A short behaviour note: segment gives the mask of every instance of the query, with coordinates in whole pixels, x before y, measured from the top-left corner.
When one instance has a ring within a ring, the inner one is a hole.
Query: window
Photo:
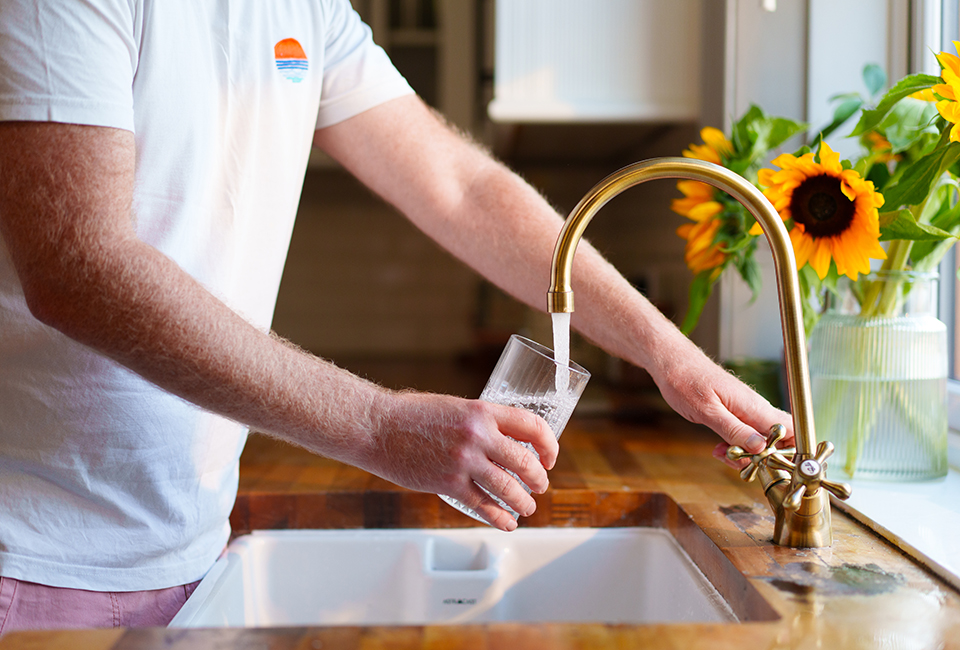
[[[948,416],[951,429],[960,432],[960,284],[957,274],[960,262],[956,244],[940,266],[940,318],[946,323],[948,330],[949,375],[948,388],[949,399]],[[941,0],[940,5],[940,42],[938,50],[952,51],[948,44],[960,40],[960,0]]]

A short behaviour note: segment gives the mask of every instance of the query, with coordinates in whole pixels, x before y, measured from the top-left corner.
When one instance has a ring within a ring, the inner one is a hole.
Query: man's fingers
[[[550,486],[547,473],[533,449],[529,448],[529,443],[522,443],[509,439],[505,439],[498,449],[491,451],[490,460],[514,474],[533,491],[541,495]]]
[[[756,430],[743,422],[728,411],[724,409],[715,416],[717,433],[730,445],[736,445],[751,453],[758,453],[766,447],[766,438]]]
[[[498,405],[494,414],[500,432],[519,441],[528,443],[533,446],[540,458],[540,463],[545,469],[550,469],[555,465],[559,449],[559,444],[554,434],[543,418],[522,409]],[[515,467],[508,467],[515,471]]]
[[[472,508],[491,526],[506,532],[511,532],[517,528],[518,524],[514,517],[487,495],[483,495],[483,500]]]
[[[495,495],[515,511],[524,516],[528,516],[535,511],[536,503],[510,475],[500,468],[495,469],[503,476],[498,476],[493,472],[475,482],[471,481],[466,493],[461,496],[450,495],[472,509],[491,525],[501,530],[509,532],[517,528],[517,523],[514,517],[489,495]],[[483,490],[488,490],[489,494]]]
[[[476,483],[493,495],[522,516],[529,516],[536,510],[536,503],[530,495],[510,473],[498,466],[492,465],[490,469],[474,479]]]
[[[772,406],[768,401],[757,394],[745,384],[736,378],[736,383],[725,390],[725,394],[717,394],[721,401],[734,416],[745,424],[766,437],[774,424],[782,424],[786,430],[786,435],[780,446],[792,446],[794,434],[792,416],[785,412]],[[736,376],[728,375],[733,378]]]
[[[723,462],[733,468],[739,470],[746,466],[750,462],[748,459],[742,458],[738,460],[731,460],[726,455],[727,450],[731,447],[726,442],[721,442],[716,445],[712,453],[713,457]]]

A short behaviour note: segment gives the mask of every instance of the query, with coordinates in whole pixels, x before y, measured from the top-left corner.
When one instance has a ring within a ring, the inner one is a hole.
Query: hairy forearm
[[[69,336],[99,350],[157,385],[200,406],[316,452],[356,466],[412,489],[456,495],[460,500],[472,493],[471,507],[483,498],[487,520],[508,531],[517,524],[477,490],[476,480],[527,515],[533,512],[534,502],[499,467],[511,467],[541,493],[547,486],[544,468],[534,466],[533,456],[498,433],[533,442],[551,466],[556,456],[556,444],[547,424],[529,412],[441,395],[388,391],[253,328],[166,259],[142,244],[133,243],[128,250],[114,252],[99,270],[115,278],[112,282],[76,283],[69,308],[45,319]]]
[[[467,166],[471,172],[456,205],[444,205],[440,214],[428,215],[411,207],[409,214],[431,236],[495,284],[535,309],[545,310],[550,278],[550,266],[562,219],[543,197],[514,173],[480,151],[474,151]],[[668,351],[696,347],[584,239],[579,245],[575,257],[572,277],[577,306],[572,323],[577,330],[612,354],[658,374],[669,372],[673,358]]]
[[[415,98],[401,98],[389,106],[379,107],[342,125],[317,133],[317,144],[328,151],[372,189],[394,205],[438,243],[513,296],[538,310],[545,309],[551,258],[563,220],[537,191],[478,146],[452,131]],[[611,353],[657,373],[671,361],[663,356],[663,342],[673,340],[680,346],[695,347],[584,240],[575,255],[573,278],[578,307],[573,319],[574,327]],[[368,129],[384,133],[384,138],[361,138]],[[386,142],[387,152],[376,145]]]
[[[256,428],[293,439],[317,451],[343,458],[345,449],[362,454],[378,424],[370,405],[387,397],[387,392],[292,347],[249,325],[168,258],[135,237],[131,212],[134,155],[132,134],[74,125],[4,125],[0,137],[0,231],[18,274],[29,309],[43,323],[121,363],[166,390],[203,407]],[[352,438],[350,446],[342,444],[347,436]]]
[[[379,425],[373,405],[388,398],[387,392],[252,326],[204,289],[164,255],[137,240],[128,240],[103,251],[99,260],[83,264],[84,269],[51,267],[51,271],[75,279],[31,300],[35,315],[47,324],[124,365],[165,390],[205,408],[265,432],[289,439],[320,453],[357,464]]]

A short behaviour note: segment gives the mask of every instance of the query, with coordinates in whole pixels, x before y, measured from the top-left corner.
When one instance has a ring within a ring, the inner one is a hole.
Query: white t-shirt
[[[49,121],[113,127],[136,133],[135,221],[139,237],[167,255],[222,300],[263,330],[269,327],[294,219],[313,132],[412,91],[345,0],[3,0],[0,4],[0,120]],[[4,242],[0,238],[0,575],[56,586],[111,591],[157,589],[191,582],[205,575],[227,541],[246,429],[172,396],[32,318]]]

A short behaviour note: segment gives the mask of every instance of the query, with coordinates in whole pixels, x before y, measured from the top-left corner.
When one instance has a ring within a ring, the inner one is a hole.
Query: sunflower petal
[[[707,202],[701,202],[690,210],[686,216],[696,221],[701,222],[712,218],[723,211],[723,205],[714,201],[709,201]]]
[[[938,101],[936,95],[945,100],[957,101],[955,89],[951,86],[947,84],[936,84],[929,91],[933,101]]]
[[[840,160],[839,153],[835,152],[825,141],[821,141],[819,153],[821,169],[831,175],[839,175],[843,170]]]
[[[797,267],[798,271],[807,263],[814,248],[814,242],[813,238],[807,235],[801,225],[795,225],[789,234],[794,249]]]
[[[715,190],[712,186],[704,182],[687,180],[682,180],[677,182],[677,189],[687,197],[697,197],[705,200],[709,200],[713,198]]]
[[[829,270],[831,258],[831,248],[830,239],[823,238],[818,240],[814,241],[814,249],[809,259],[809,263],[821,280],[825,278]]]
[[[707,145],[701,145],[691,144],[688,150],[684,150],[682,153],[683,156],[715,163],[716,164],[721,164],[721,159],[719,154],[711,147]]]
[[[955,55],[945,52],[941,52],[935,56],[943,67],[945,72],[951,72],[956,75],[960,74],[960,59]]]
[[[700,135],[705,144],[709,146],[720,155],[729,155],[733,153],[733,144],[727,139],[722,131],[713,127],[704,127],[701,131]]]

